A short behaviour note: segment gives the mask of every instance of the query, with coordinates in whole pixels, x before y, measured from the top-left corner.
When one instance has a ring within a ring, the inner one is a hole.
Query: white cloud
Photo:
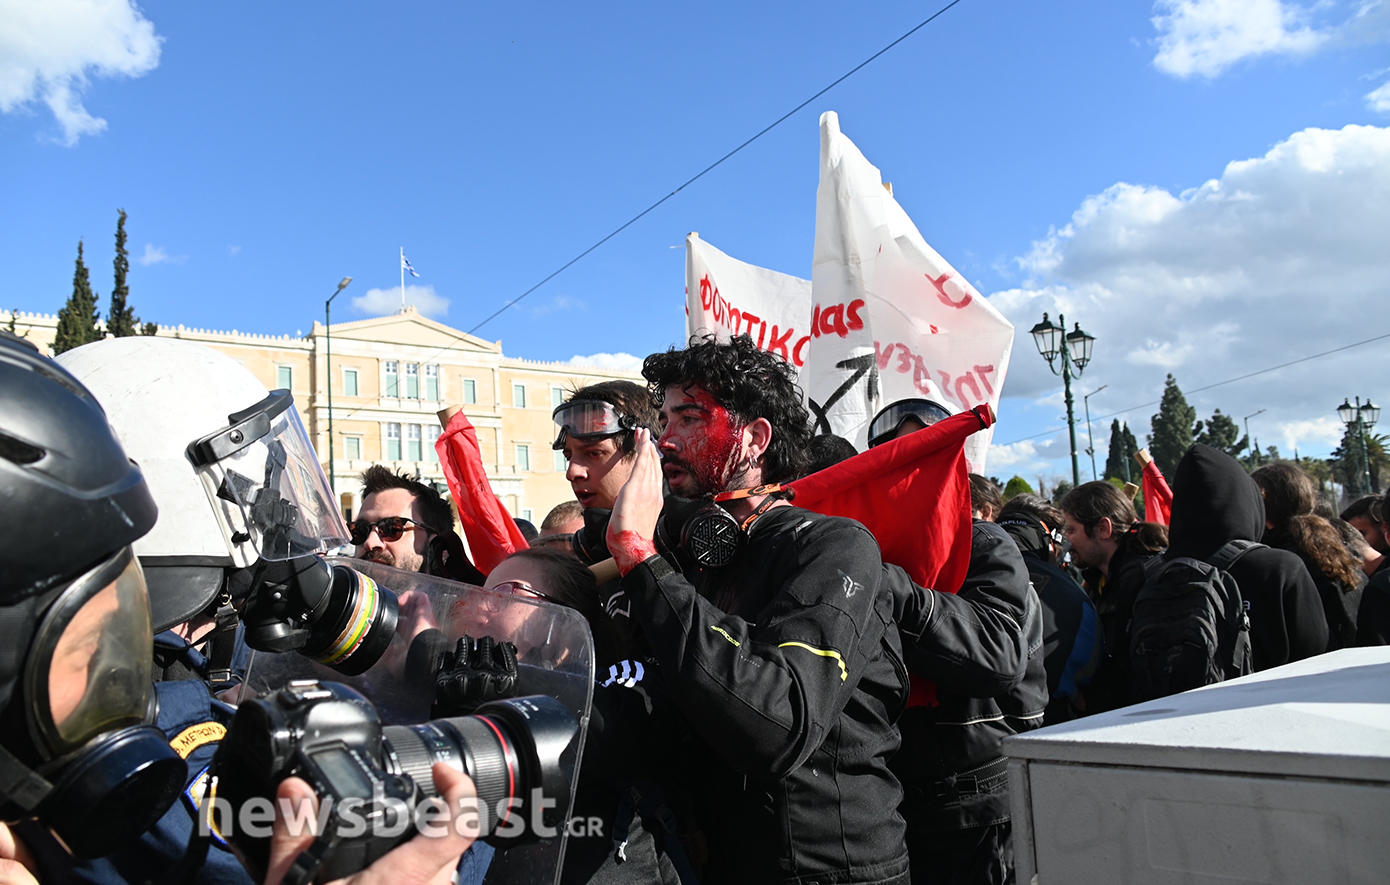
[[[1340,442],[1346,428],[1336,415],[1285,422],[1279,425],[1277,429],[1282,438],[1286,456],[1292,457],[1294,449],[1308,450],[1310,445],[1319,450],[1335,448]]]
[[[235,256],[239,254],[242,250],[242,245],[228,245],[228,256]]]
[[[402,299],[400,287],[384,288],[374,288],[367,291],[364,295],[352,298],[352,306],[356,311],[373,316],[391,315],[400,311]],[[414,305],[421,314],[436,318],[447,316],[450,300],[439,295],[432,285],[408,285],[405,289],[405,304]]]
[[[170,255],[165,248],[147,242],[143,254],[137,260],[141,266],[150,266],[165,263],[171,263],[180,264],[187,260],[187,255]]]
[[[1390,113],[1390,81],[1381,86],[1366,95],[1365,99],[1369,108],[1380,113]]]
[[[539,318],[553,313],[572,310],[587,310],[587,303],[583,300],[564,295],[557,295],[546,302],[523,308],[534,318]]]
[[[1196,75],[1213,78],[1243,58],[1268,54],[1307,55],[1316,51],[1328,38],[1328,32],[1315,30],[1303,24],[1307,13],[1298,5],[1277,0],[1158,0],[1152,21],[1159,34],[1159,51],[1154,60],[1155,66],[1166,73],[1184,78]]]
[[[576,355],[566,362],[570,365],[578,367],[588,367],[611,370],[638,372],[642,368],[643,358],[626,353],[598,353],[587,356]]]
[[[61,143],[73,147],[82,136],[101,132],[108,126],[105,120],[89,114],[81,99],[90,77],[139,77],[156,68],[159,62],[161,39],[131,0],[0,0],[0,112],[11,113],[39,100],[48,105],[62,129]]]
[[[1165,373],[1172,372],[1186,391],[1390,332],[1383,291],[1390,274],[1390,249],[1385,248],[1390,213],[1390,128],[1352,125],[1340,130],[1309,129],[1296,133],[1260,157],[1230,162],[1220,176],[1182,193],[1121,182],[1083,201],[1068,223],[1035,245],[1018,263],[1032,277],[1025,286],[992,295],[990,300],[1023,331],[1048,310],[1055,321],[1059,312],[1096,337],[1093,362],[1074,389],[1079,420],[1082,392],[1109,383],[1104,396],[1091,402],[1098,454],[1105,451],[1111,411],[1160,399]],[[1336,445],[1334,407],[1350,394],[1390,400],[1390,345],[1381,341],[1189,396],[1203,420],[1217,407],[1238,420],[1265,407],[1269,412],[1250,421],[1254,435],[1317,454]],[[1035,405],[1062,388],[1023,332],[1011,364],[1005,396]],[[1155,406],[1144,406],[1122,416],[1143,444]],[[1036,413],[1055,414],[1049,404]]]

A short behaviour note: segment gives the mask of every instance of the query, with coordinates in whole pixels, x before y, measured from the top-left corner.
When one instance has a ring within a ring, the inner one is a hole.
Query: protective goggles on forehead
[[[871,421],[868,432],[868,444],[870,448],[892,440],[907,420],[914,419],[920,422],[924,427],[932,425],[952,414],[945,406],[930,400],[913,398],[894,402],[879,412]]]
[[[637,426],[635,419],[620,413],[612,404],[597,400],[572,400],[556,408],[551,415],[561,430],[552,447],[556,450],[563,449],[566,439],[571,437],[583,441],[588,441],[621,434],[635,430]]]

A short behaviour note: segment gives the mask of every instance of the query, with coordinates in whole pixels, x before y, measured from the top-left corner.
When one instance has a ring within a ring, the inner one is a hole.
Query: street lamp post
[[[331,353],[331,302],[352,282],[352,277],[348,276],[343,278],[338,285],[336,291],[326,300],[325,309],[326,357],[327,408],[328,414],[329,481],[331,489],[336,497],[333,430]]]
[[[1375,490],[1372,486],[1368,447],[1366,441],[1366,431],[1377,423],[1380,410],[1369,399],[1363,406],[1358,395],[1354,406],[1348,399],[1337,409],[1340,418],[1348,428],[1355,427],[1358,439],[1365,482],[1366,491],[1373,494]]]
[[[1089,412],[1089,396],[1097,394],[1108,387],[1108,383],[1083,396],[1083,402],[1085,410],[1088,435],[1088,445],[1086,452],[1090,457],[1093,474],[1093,481],[1098,479],[1095,461],[1095,454],[1091,423]]]
[[[1065,334],[1065,317],[1059,314],[1058,325],[1052,324],[1045,312],[1042,322],[1034,326],[1031,331],[1040,354],[1045,358],[1051,371],[1063,378],[1070,442],[1070,449],[1074,487],[1080,484],[1076,442],[1074,414],[1074,401],[1071,390],[1071,382],[1074,376],[1078,380],[1091,358],[1094,337],[1082,331],[1077,323],[1073,332]],[[1054,363],[1059,354],[1061,358],[1060,371]]]
[[[1245,431],[1247,446],[1251,453],[1251,467],[1258,467],[1259,454],[1258,448],[1250,434],[1248,422],[1250,418],[1255,417],[1265,412],[1267,408],[1263,408],[1243,418]]]

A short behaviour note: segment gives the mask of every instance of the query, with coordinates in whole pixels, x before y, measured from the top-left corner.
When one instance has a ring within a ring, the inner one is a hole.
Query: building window
[[[277,366],[277,389],[293,390],[292,379],[292,367],[288,366]]]
[[[430,429],[427,435],[427,441],[428,447],[426,453],[426,460],[431,463],[437,464],[439,460],[436,446],[439,438],[442,434],[442,429],[435,427]]]
[[[565,392],[563,388],[558,386],[552,386],[551,388],[552,408],[557,408],[563,404],[564,400]]]
[[[527,471],[531,470],[529,452],[529,445],[523,444],[518,444],[515,446],[516,460],[516,466],[519,471]]]
[[[425,399],[431,402],[436,402],[440,401],[439,381],[439,367],[436,365],[427,365],[425,368],[426,386]]]
[[[553,452],[554,458],[554,470],[558,472],[566,472],[568,468],[568,463],[563,451],[557,450]]]
[[[532,508],[521,508],[521,519],[523,519],[534,524],[534,512]]]
[[[344,436],[344,445],[345,455],[348,460],[362,460],[362,438],[358,436]]]
[[[475,379],[463,379],[463,400],[464,404],[475,404],[477,401],[477,384]]]
[[[525,408],[527,404],[526,401],[526,388],[524,384],[518,383],[513,383],[513,406],[520,408]]]
[[[406,461],[418,462],[422,460],[422,439],[421,426],[417,424],[406,425]]]
[[[412,399],[419,399],[419,364],[408,363],[405,365],[406,387],[405,398]]]
[[[343,386],[345,395],[354,397],[359,395],[359,374],[357,369],[353,368],[344,368],[344,381]]]
[[[401,460],[401,425],[398,423],[389,423],[385,425],[386,439],[386,461],[397,461]]]
[[[395,361],[385,361],[385,391],[384,396],[390,398],[399,398],[398,377],[398,363]]]

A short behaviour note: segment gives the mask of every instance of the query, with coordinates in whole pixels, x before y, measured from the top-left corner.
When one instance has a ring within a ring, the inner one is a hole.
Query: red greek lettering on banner
[[[865,307],[865,301],[861,299],[856,299],[849,304],[847,309],[848,325],[848,329],[852,331],[857,331],[864,328],[864,321],[860,315],[859,311]]]
[[[794,333],[792,328],[788,327],[783,334],[779,335],[779,326],[774,323],[769,343],[766,349],[770,352],[777,353],[785,360],[791,360],[792,356],[788,347],[788,343]]]
[[[952,274],[948,273],[943,274],[938,278],[934,278],[929,274],[924,275],[932,284],[936,291],[938,299],[945,305],[958,309],[963,309],[971,303],[973,296],[966,290],[963,298],[958,301],[951,298],[945,289],[945,284]]]
[[[803,348],[809,343],[811,339],[809,335],[803,337],[798,341],[793,349],[792,358],[793,364],[799,368],[804,367],[805,363],[805,359],[802,355]]]

